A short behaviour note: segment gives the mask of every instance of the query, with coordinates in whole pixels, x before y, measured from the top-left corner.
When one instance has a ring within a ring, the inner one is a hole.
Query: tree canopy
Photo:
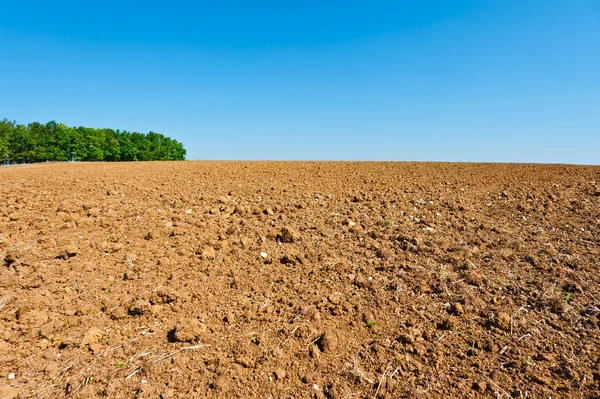
[[[142,161],[165,160],[185,160],[186,151],[181,143],[163,135],[152,131],[146,134],[135,132],[108,129],[81,127],[69,127],[63,124],[52,121],[45,124],[34,122],[27,125],[17,124],[4,118],[0,123],[0,164],[27,163],[54,161]]]

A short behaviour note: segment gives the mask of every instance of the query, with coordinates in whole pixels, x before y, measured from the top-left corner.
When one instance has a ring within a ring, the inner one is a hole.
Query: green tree
[[[185,159],[186,152],[181,143],[159,133],[151,131],[147,134],[109,129],[100,129],[85,127],[69,127],[63,124],[52,121],[42,124],[38,122],[33,122],[27,125],[18,125],[5,119],[0,122],[0,163],[59,161],[75,160],[80,161],[122,161],[181,160]]]
[[[32,137],[26,126],[22,125],[16,125],[14,129],[9,134],[7,137],[6,144],[8,153],[8,157],[11,163],[22,163],[31,162],[30,158],[33,147],[33,142]]]
[[[8,154],[8,148],[7,143],[8,137],[14,129],[14,123],[7,120],[8,119],[4,119],[0,121],[0,164],[3,164],[9,161]]]

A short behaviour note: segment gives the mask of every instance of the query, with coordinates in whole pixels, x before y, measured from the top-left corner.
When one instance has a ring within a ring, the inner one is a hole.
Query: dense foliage
[[[11,163],[26,163],[52,161],[139,161],[164,160],[185,160],[186,151],[181,143],[175,140],[158,133],[152,132],[146,134],[118,130],[81,127],[68,127],[64,124],[53,121],[43,124],[36,122],[26,125],[16,124],[5,119],[0,121],[0,164]]]

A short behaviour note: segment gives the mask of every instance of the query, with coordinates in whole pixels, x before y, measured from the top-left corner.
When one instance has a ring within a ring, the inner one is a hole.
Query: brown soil
[[[55,164],[0,168],[0,398],[107,397],[111,398],[242,397],[281,398],[513,397],[530,398],[564,397],[593,398],[600,390],[600,184],[600,167],[547,165],[385,163],[185,162],[118,164]]]

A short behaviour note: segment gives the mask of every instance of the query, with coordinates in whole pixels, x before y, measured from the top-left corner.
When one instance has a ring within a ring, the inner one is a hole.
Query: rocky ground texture
[[[265,398],[548,398],[598,398],[600,379],[600,167],[552,165],[302,162],[184,162],[174,163],[91,164],[48,164],[0,168],[0,398],[204,398],[260,397]]]

